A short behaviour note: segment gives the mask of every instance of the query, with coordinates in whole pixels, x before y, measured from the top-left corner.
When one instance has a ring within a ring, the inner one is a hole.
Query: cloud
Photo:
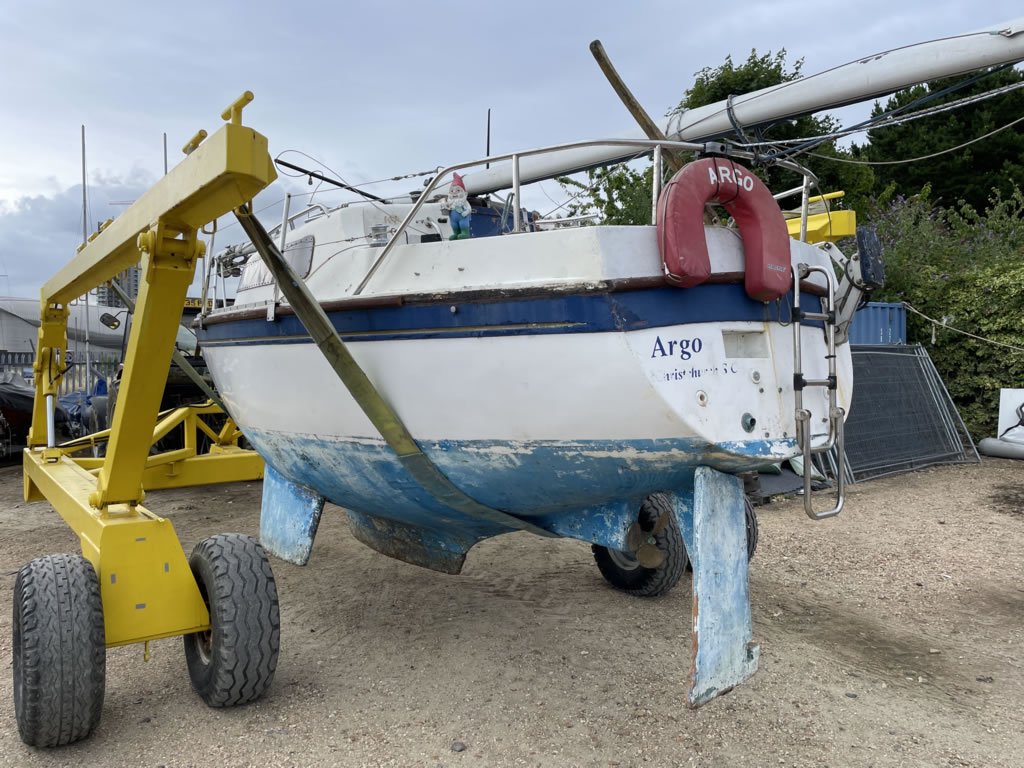
[[[68,4],[41,13],[39,3],[8,4],[2,22],[8,33],[0,50],[0,71],[17,73],[0,81],[0,264],[7,272],[10,293],[29,296],[73,254],[81,240],[80,125],[86,124],[91,198],[90,226],[123,210],[109,202],[134,199],[163,172],[162,133],[167,133],[171,165],[182,159],[178,148],[199,128],[216,129],[222,108],[247,87],[258,97],[245,111],[245,121],[268,137],[272,155],[291,147],[309,151],[353,183],[426,169],[484,155],[487,108],[493,108],[492,148],[495,153],[623,133],[635,126],[590,57],[587,43],[598,37],[638,99],[656,117],[677,104],[701,67],[720,65],[728,54],[741,62],[755,46],[761,53],[787,47],[791,62],[806,56],[805,75],[900,44],[964,31],[1020,14],[1019,0],[989,0],[966,11],[963,0],[864,0],[837,35],[816,35],[804,25],[790,23],[805,7],[794,0],[732,3],[697,17],[672,0],[646,0],[629,5],[573,0],[558,3],[524,0],[512,11],[501,3],[456,10],[434,4],[385,0],[370,4],[309,1],[301,14],[281,13],[280,4],[257,0],[241,16],[222,4],[183,0],[175,6],[178,16],[204,18],[155,44],[137,30],[151,28],[160,14],[146,3],[112,0],[102,6]],[[257,208],[284,197],[282,181],[257,199]],[[371,190],[385,195],[417,187],[419,179]],[[217,238],[217,248],[242,238],[236,226]],[[270,227],[279,222],[280,206],[270,206],[263,218]],[[869,106],[843,115],[852,122],[866,115]],[[302,179],[286,180],[298,192],[309,192]],[[536,207],[555,207],[540,195]],[[339,193],[316,198],[339,201]]]
[[[184,0],[175,6],[180,16],[204,19],[154,44],[136,31],[152,27],[156,12],[146,3],[111,0],[99,11],[91,6],[66,6],[39,25],[39,4],[12,4],[3,17],[11,31],[0,48],[0,71],[19,73],[0,80],[0,101],[6,108],[0,127],[0,198],[57,191],[44,180],[54,176],[67,187],[76,182],[80,161],[79,125],[86,124],[90,169],[105,168],[122,176],[135,163],[158,175],[162,170],[162,133],[167,132],[172,164],[181,158],[178,148],[199,128],[215,129],[221,109],[247,87],[257,95],[244,120],[270,138],[272,154],[293,146],[307,150],[348,177],[379,178],[483,155],[487,107],[493,108],[493,149],[500,151],[617,134],[634,126],[589,55],[588,42],[599,37],[640,102],[655,116],[676,105],[700,68],[720,65],[728,53],[742,61],[754,46],[761,52],[787,47],[792,60],[807,56],[806,74],[899,44],[967,29],[1019,13],[1019,0],[992,0],[972,18],[959,0],[910,0],[897,8],[890,0],[865,0],[838,35],[822,36],[785,21],[799,16],[804,6],[794,1],[727,4],[704,16],[689,15],[677,1],[651,0],[630,5],[569,0],[558,3],[525,0],[513,11],[500,4],[481,5],[459,14],[436,4],[385,0],[371,4],[311,1],[301,14],[281,14],[279,4],[256,0],[241,16],[221,4]],[[229,41],[221,33],[227,25],[234,31]]]
[[[51,277],[73,257],[82,241],[82,188],[80,184],[62,189],[51,195],[25,195],[10,201],[0,200],[0,270],[5,280],[0,281],[0,294],[28,298],[36,298],[44,282]],[[92,176],[88,188],[88,231],[94,233],[101,221],[116,217],[158,180],[145,169],[135,168],[123,177],[108,173],[97,173]],[[275,183],[255,197],[254,206],[267,229],[280,223],[284,196],[289,192],[297,195],[291,209],[293,213],[306,207],[312,188],[285,178]],[[230,244],[244,240],[244,235],[230,214],[220,220],[215,247],[218,252]],[[201,267],[189,295],[199,295],[201,284]],[[338,203],[337,195],[321,195],[324,202]]]
[[[82,186],[76,185],[52,195],[23,196],[7,202],[0,201],[0,265],[6,274],[6,285],[0,285],[9,296],[36,297],[43,283],[73,257],[82,240]],[[110,204],[136,199],[154,180],[147,172],[135,168],[122,178],[110,175],[95,176],[88,187],[89,232],[95,231],[98,222],[118,215],[125,208]]]

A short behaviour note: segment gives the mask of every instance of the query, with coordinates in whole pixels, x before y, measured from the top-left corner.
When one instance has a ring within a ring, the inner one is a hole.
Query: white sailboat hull
[[[708,230],[717,279],[685,290],[664,285],[651,227],[621,227],[401,246],[373,294],[346,300],[352,273],[374,256],[372,248],[346,262],[325,253],[322,269],[313,257],[311,282],[355,359],[422,448],[454,484],[480,502],[548,526],[607,505],[636,503],[652,492],[684,486],[700,464],[735,473],[796,456],[793,380],[793,331],[786,302],[761,303],[747,296],[742,285],[742,244],[733,231]],[[357,513],[441,528],[458,516],[417,486],[287,307],[267,321],[265,306],[255,301],[212,316],[202,334],[204,355],[233,418],[279,475]],[[809,323],[801,329],[807,378],[827,377],[825,332]],[[819,443],[827,431],[828,401],[823,389],[808,389],[804,396]],[[848,409],[852,387],[849,351],[844,344],[838,354],[839,405]],[[793,242],[793,262],[829,263],[822,250]],[[447,292],[429,292],[433,275],[460,276],[462,284]],[[459,523],[483,536],[495,534],[493,528],[468,518]],[[822,311],[818,297],[804,293],[804,310]],[[267,285],[243,292],[239,297],[271,295]],[[503,272],[509,288],[488,284],[492,274]]]

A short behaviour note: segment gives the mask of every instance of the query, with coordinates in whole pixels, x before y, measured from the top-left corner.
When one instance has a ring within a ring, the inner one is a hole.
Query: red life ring
[[[760,301],[776,300],[792,288],[792,272],[788,229],[780,209],[769,190],[757,176],[728,158],[701,158],[682,168],[667,184],[659,199],[657,211],[657,229],[659,246],[666,280],[673,285],[690,288],[707,280],[711,273],[710,259],[704,234],[703,219],[705,204],[711,202],[722,205],[735,220],[743,240],[745,263],[745,288],[749,296]]]

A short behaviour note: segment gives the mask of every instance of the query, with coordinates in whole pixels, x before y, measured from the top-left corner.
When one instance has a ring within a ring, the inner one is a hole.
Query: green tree
[[[1024,351],[991,344],[948,329],[952,328],[1015,347],[1024,346],[1024,197],[1019,187],[1006,197],[996,192],[982,212],[965,202],[945,210],[935,205],[927,185],[917,196],[883,199],[867,218],[879,233],[886,263],[887,281],[884,290],[872,298],[883,301],[905,301],[924,314],[947,324],[950,328],[938,327],[914,313],[908,313],[908,342],[924,343],[972,435],[977,439],[995,435],[1000,388],[1019,387],[1024,383]]]
[[[891,184],[898,193],[911,196],[930,184],[932,198],[944,206],[955,206],[961,199],[977,209],[984,209],[993,190],[998,190],[1004,198],[1011,196],[1015,186],[1024,186],[1024,130],[1016,126],[962,149],[919,162],[874,166],[877,191]],[[869,144],[863,147],[862,156],[874,162],[900,160],[924,156],[954,147],[1008,124],[1024,114],[1024,87],[987,100],[895,126],[874,129],[868,132]],[[996,72],[964,88],[930,102],[922,108],[935,106],[997,88],[1024,82],[1024,73],[1014,67]],[[901,107],[960,82],[962,77],[935,81],[896,93],[886,103],[885,112]],[[872,115],[880,115],[883,109],[877,102]]]
[[[726,100],[731,95],[740,95],[799,79],[802,75],[803,59],[797,60],[791,68],[786,65],[787,50],[759,55],[754,49],[743,64],[735,66],[730,55],[720,67],[706,67],[695,74],[695,82],[672,113],[679,112]],[[846,198],[836,206],[857,208],[869,197],[874,183],[873,173],[869,167],[834,162],[820,157],[801,155],[796,159],[817,175],[821,191],[845,190]],[[782,120],[768,126],[760,126],[760,137],[764,140],[787,140],[823,135],[836,131],[840,126],[833,116],[806,115],[793,119]],[[797,186],[803,181],[799,175],[776,166],[758,172],[774,192]],[[817,155],[854,159],[849,151],[839,147],[833,141],[817,145],[812,151]],[[753,130],[746,130],[749,139],[758,140]]]
[[[652,187],[653,165],[641,170],[634,169],[624,164],[588,170],[586,183],[570,177],[559,178],[558,181],[566,191],[578,196],[566,206],[567,216],[597,215],[603,224],[615,225],[650,224],[652,213]]]

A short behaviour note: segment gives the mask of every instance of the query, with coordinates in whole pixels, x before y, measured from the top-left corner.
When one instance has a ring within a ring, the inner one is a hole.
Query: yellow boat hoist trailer
[[[186,157],[113,222],[108,221],[41,290],[41,326],[34,365],[35,395],[32,425],[24,455],[24,496],[27,501],[48,500],[80,538],[82,555],[53,555],[37,559],[20,569],[14,589],[13,664],[15,711],[21,739],[32,746],[58,746],[84,738],[97,726],[103,705],[106,647],[143,643],[168,636],[184,635],[187,665],[194,688],[209,706],[229,706],[257,699],[272,682],[279,650],[279,618],[276,586],[266,554],[253,537],[227,533],[201,541],[187,559],[170,522],[142,506],[146,490],[262,478],[263,464],[258,455],[237,445],[241,434],[231,420],[218,433],[199,417],[223,412],[214,402],[158,413],[185,296],[206,245],[197,237],[207,224],[245,204],[277,178],[264,136],[241,124],[242,109],[253,97],[248,91],[222,114],[227,123],[207,139],[202,130],[185,146]],[[54,410],[67,343],[68,303],[142,260],[142,280],[126,353],[117,406],[110,429],[69,443],[55,444]],[[150,456],[152,445],[184,423],[185,448]],[[105,440],[105,458],[77,458],[73,454]],[[202,431],[213,443],[206,454],[196,454],[197,433]]]

